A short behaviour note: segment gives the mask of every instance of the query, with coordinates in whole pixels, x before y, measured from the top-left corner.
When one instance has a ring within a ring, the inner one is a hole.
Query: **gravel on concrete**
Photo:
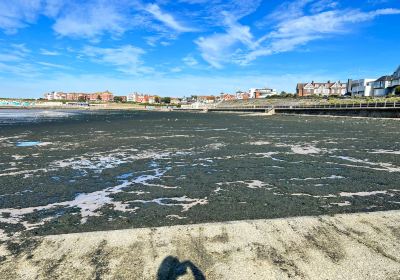
[[[193,279],[191,271],[194,271],[199,279],[239,279],[400,279],[400,211],[385,211],[369,213],[343,214],[332,216],[302,217],[266,220],[256,220],[151,228],[146,228],[46,236],[23,241],[18,239],[0,245],[0,279],[172,279],[163,274],[170,272],[180,276],[186,272],[180,279]],[[171,267],[176,269],[171,272]]]

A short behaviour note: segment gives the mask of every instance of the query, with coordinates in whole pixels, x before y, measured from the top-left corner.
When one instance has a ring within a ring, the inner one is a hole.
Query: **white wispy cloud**
[[[61,54],[60,52],[56,51],[54,51],[46,49],[41,48],[40,51],[40,52],[42,55],[51,56],[57,56]]]
[[[101,48],[99,47],[87,46],[83,49],[82,54],[90,58],[94,62],[115,67],[119,71],[126,74],[135,75],[152,72],[154,70],[150,67],[145,67],[141,57],[146,52],[142,49],[131,45],[125,45],[120,47],[114,48]]]
[[[40,16],[44,16],[50,18],[53,22],[52,27],[55,33],[62,37],[85,38],[95,41],[99,41],[103,35],[107,34],[114,38],[118,38],[128,30],[137,29],[145,29],[158,32],[158,37],[167,37],[169,40],[174,38],[166,32],[166,28],[161,28],[162,25],[177,32],[190,32],[196,30],[186,26],[180,22],[171,14],[164,11],[156,4],[142,5],[140,0],[93,0],[89,1],[71,0],[14,0],[12,1],[0,1],[0,29],[9,34],[15,33],[20,29],[35,23]]]
[[[178,3],[187,3],[195,6],[196,12],[195,11],[196,16],[205,20],[201,23],[204,25],[219,25],[220,22],[224,20],[224,19],[220,17],[222,13],[226,13],[230,14],[233,18],[239,19],[249,15],[256,11],[259,7],[263,0],[250,0],[252,1],[234,0],[227,1],[221,0],[179,0]]]
[[[41,61],[37,63],[43,66],[51,68],[55,68],[64,70],[68,70],[72,69],[72,68],[66,65],[58,64],[47,62],[46,62]]]
[[[282,20],[275,27],[273,31],[260,38],[257,42],[258,47],[248,53],[242,61],[244,64],[252,61],[261,56],[284,52],[291,51],[314,40],[321,39],[337,34],[341,34],[351,32],[354,25],[355,24],[372,20],[379,16],[386,15],[400,14],[400,9],[380,9],[373,11],[365,12],[353,9],[346,10],[331,10],[309,15],[302,16],[298,18]]]
[[[177,73],[182,72],[182,68],[180,67],[174,67],[170,69],[170,72],[175,73]]]
[[[231,16],[225,19],[225,33],[216,33],[209,36],[204,36],[199,38],[195,41],[200,51],[202,58],[215,68],[222,68],[224,64],[234,63],[244,65],[249,63],[261,56],[266,56],[291,51],[312,41],[324,39],[334,35],[352,32],[356,24],[373,20],[378,16],[400,14],[400,10],[392,8],[380,9],[369,11],[364,11],[357,9],[338,9],[340,5],[338,1],[328,0],[298,0],[284,2],[275,10],[265,17],[265,24],[259,24],[256,26],[269,30],[266,34],[258,38],[255,37],[248,26],[238,23],[238,19]]]
[[[316,13],[321,12],[327,9],[331,9],[335,8],[339,6],[339,2],[338,1],[326,0],[321,0],[311,4],[311,12]]]
[[[22,0],[14,0],[12,1],[0,1],[0,27],[4,32],[8,34],[12,34],[17,33],[18,29],[23,28],[30,24],[35,22],[39,14],[42,2],[41,0],[32,0],[28,1]]]
[[[192,67],[198,65],[199,63],[192,55],[188,55],[181,60],[188,66]]]
[[[170,28],[178,32],[191,32],[196,31],[196,29],[188,27],[177,21],[172,15],[165,12],[161,10],[159,6],[156,4],[150,4],[146,6],[145,10],[151,14],[158,20],[163,23]]]
[[[253,36],[250,31],[250,27],[242,25],[229,15],[225,13],[223,15],[225,18],[224,22],[225,28],[225,33],[217,33],[207,37],[202,37],[198,38],[195,42],[199,49],[204,60],[208,62],[211,65],[216,68],[222,68],[224,62],[232,59],[232,55],[238,50],[233,47],[240,43],[252,48],[253,42]]]
[[[16,77],[20,77],[31,78],[40,76],[40,71],[35,66],[30,63],[22,62],[17,64],[5,63],[4,63],[0,61],[0,73],[2,73],[5,75],[9,75],[11,74]]]
[[[72,1],[64,0],[45,0],[44,2],[43,11],[44,15],[45,15],[52,18],[56,18],[65,6]]]
[[[12,44],[8,47],[0,49],[0,61],[5,62],[19,62],[24,60],[30,52],[30,50],[23,44]]]
[[[111,1],[98,1],[84,3],[70,4],[56,20],[53,26],[54,31],[61,36],[76,37],[96,39],[105,33],[109,33],[113,36],[117,36],[123,34],[129,26],[122,7],[116,5]]]

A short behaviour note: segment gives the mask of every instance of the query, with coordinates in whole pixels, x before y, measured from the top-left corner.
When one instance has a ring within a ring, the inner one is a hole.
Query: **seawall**
[[[317,115],[323,115],[340,116],[363,117],[386,118],[400,118],[400,108],[350,108],[352,109],[336,108],[327,109],[321,108],[311,108],[307,109],[275,109],[275,114],[294,114]]]

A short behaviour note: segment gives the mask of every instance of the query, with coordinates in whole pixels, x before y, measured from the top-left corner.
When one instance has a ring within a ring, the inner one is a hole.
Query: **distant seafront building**
[[[373,91],[373,86],[372,86],[375,79],[360,79],[358,80],[349,80],[348,83],[348,87],[347,92],[352,96],[360,97],[364,96],[368,97],[373,96],[374,92]]]
[[[236,95],[225,93],[227,94],[222,94],[220,98],[221,100],[226,101],[233,100],[237,99],[237,96]]]
[[[296,89],[297,96],[310,96],[315,95],[326,96],[335,95],[333,96],[348,95],[356,97],[380,97],[395,93],[397,87],[400,87],[400,65],[392,75],[385,75],[377,79],[361,79],[355,80],[349,79],[347,83],[337,82],[332,83],[329,81],[326,83],[317,83],[313,81],[310,83],[298,83]]]
[[[374,81],[372,85],[374,93],[374,96],[384,96],[390,94],[394,94],[396,89],[396,88],[400,86],[400,65],[392,75],[386,75],[381,77],[375,81]]]
[[[369,79],[353,80],[349,80],[348,85],[348,93],[354,96],[367,96],[375,97],[386,96],[390,94],[394,94],[396,89],[396,88],[400,86],[400,65],[392,75],[384,75],[377,79]]]
[[[197,96],[197,102],[205,104],[210,104],[215,103],[216,99],[216,97],[211,95],[207,96]]]
[[[250,94],[248,92],[238,91],[236,93],[236,99],[241,100],[246,100],[250,98]]]
[[[334,82],[329,81],[327,82],[315,82],[313,81],[309,83],[298,83],[296,89],[296,91],[297,95],[302,97],[307,96],[317,95],[322,96],[338,96],[345,95],[347,91],[347,83],[344,83],[340,81]]]
[[[153,104],[158,103],[157,100],[158,96],[146,94],[140,94],[136,92],[135,93],[129,94],[127,97],[127,101],[129,102],[142,103],[146,103]]]
[[[386,75],[381,77],[375,81],[370,84],[372,84],[373,92],[373,96],[385,96],[391,93],[391,87],[390,89],[392,78],[391,76],[386,76]]]
[[[44,95],[45,99],[50,100],[60,100],[81,101],[113,101],[113,94],[107,90],[107,91],[103,92],[91,93],[74,93],[54,92],[47,93]]]
[[[256,98],[254,99],[262,98],[266,98],[272,96],[277,95],[277,91],[275,89],[267,88],[251,88],[249,91],[250,98]]]

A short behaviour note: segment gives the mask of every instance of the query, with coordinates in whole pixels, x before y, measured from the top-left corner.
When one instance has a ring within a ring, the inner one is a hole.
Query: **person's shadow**
[[[189,268],[195,280],[204,280],[206,279],[204,275],[199,268],[189,261],[180,262],[178,258],[171,256],[169,256],[164,259],[159,268],[157,274],[157,280],[175,280],[179,277],[184,275],[188,273],[188,268]]]

